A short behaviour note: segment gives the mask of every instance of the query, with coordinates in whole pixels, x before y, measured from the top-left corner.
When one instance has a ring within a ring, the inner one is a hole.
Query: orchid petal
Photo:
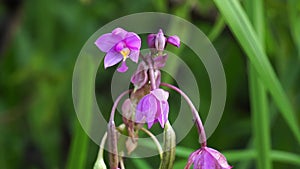
[[[217,169],[222,169],[218,164],[211,154],[204,149],[206,148],[203,148],[200,154],[195,158],[194,165],[194,169],[210,169],[214,168]]]
[[[148,69],[146,64],[142,60],[138,66],[137,70],[136,71],[131,78],[131,82],[135,85],[136,90],[139,89],[146,84],[148,80],[148,76],[147,71]]]
[[[196,151],[190,155],[188,162],[185,168],[185,169],[189,169],[192,164],[194,163],[194,165],[193,169],[213,169],[211,168],[218,169],[230,169],[232,168],[227,162],[225,157],[219,152],[218,151],[211,148],[206,147],[202,147],[202,148]]]
[[[127,71],[128,69],[128,68],[125,61],[122,61],[121,66],[116,70],[119,72],[123,73]]]
[[[111,33],[106,33],[108,34],[104,34],[98,38],[95,42],[95,44],[101,51],[105,52],[109,52],[116,44],[117,43],[122,40],[122,38]]]
[[[147,41],[149,48],[155,48],[155,42],[156,34],[149,34],[147,38]]]
[[[156,57],[152,60],[154,60],[154,68],[156,69],[160,69],[164,67],[166,63],[168,56],[167,54],[164,55]]]
[[[121,41],[117,43],[114,48],[116,52],[120,52],[123,48],[124,49],[125,46],[126,48],[126,44],[122,41]]]
[[[137,63],[139,58],[140,51],[138,50],[131,50],[130,55],[129,53],[129,57],[133,62]]]
[[[168,43],[179,48],[180,46],[180,40],[178,36],[174,35],[172,36],[170,36],[167,40]]]
[[[111,51],[107,53],[104,59],[104,67],[106,68],[114,65],[120,62],[123,58],[123,56],[119,53],[112,51]]]
[[[156,119],[158,120],[162,128],[164,128],[164,126],[166,122],[168,117],[169,107],[168,102],[166,101],[160,101],[162,102],[157,102],[157,107],[158,105],[157,110]]]
[[[168,97],[169,97],[169,93],[168,92],[163,90],[164,89],[156,89],[150,92],[160,101],[167,101]]]
[[[211,148],[207,148],[207,149],[209,152],[214,158],[215,159],[217,160],[219,165],[223,168],[225,169],[229,169],[232,168],[228,163],[224,155],[219,152],[218,151]]]
[[[161,102],[162,104],[162,115],[164,119],[163,123],[165,124],[167,122],[169,111],[169,105],[167,101],[163,101]]]
[[[112,31],[112,35],[113,34],[121,38],[122,39],[124,39],[128,32],[121,28],[116,28]]]
[[[134,33],[127,33],[131,35],[129,36],[124,39],[124,40],[126,44],[127,47],[132,50],[139,50],[141,46],[141,39]]]
[[[197,150],[191,154],[188,159],[188,161],[184,169],[189,169],[190,167],[194,162],[195,161],[195,157],[201,152],[201,150]]]
[[[139,123],[144,122],[145,119],[148,123],[148,127],[150,128],[153,125],[155,117],[155,113],[157,108],[156,104],[155,97],[154,98],[151,94],[147,94],[149,95],[144,96],[139,102],[136,109],[136,121]]]

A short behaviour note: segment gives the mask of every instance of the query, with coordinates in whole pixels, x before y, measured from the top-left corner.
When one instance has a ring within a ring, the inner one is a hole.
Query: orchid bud
[[[156,34],[155,43],[155,48],[159,51],[163,51],[165,47],[166,43],[166,39],[161,29],[160,29],[158,33]]]
[[[118,155],[117,140],[117,132],[116,127],[113,120],[108,123],[107,138],[108,136],[108,146],[109,158],[110,168],[118,168],[118,163],[119,163],[118,159]]]
[[[176,148],[176,136],[174,131],[172,127],[169,122],[168,120],[167,123],[165,124],[164,133],[163,141],[164,139],[163,152],[164,150],[163,155],[161,161],[161,163],[159,169],[173,169],[173,166],[175,158],[176,152],[175,154]]]
[[[147,38],[148,47],[151,48],[155,48],[155,42],[156,34],[149,34]]]
[[[103,155],[104,149],[104,145],[106,141],[107,137],[107,133],[105,133],[101,141],[101,144],[99,146],[99,150],[97,159],[94,165],[93,169],[107,169],[106,165],[104,161]]]

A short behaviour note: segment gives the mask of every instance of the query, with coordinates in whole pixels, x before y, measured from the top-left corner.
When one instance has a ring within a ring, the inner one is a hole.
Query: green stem
[[[199,136],[199,141],[202,147],[206,147],[207,145],[206,133],[205,132],[204,127],[198,112],[194,106],[192,102],[189,98],[183,91],[176,87],[170,84],[165,83],[161,83],[161,86],[164,86],[169,88],[177,92],[185,99],[189,106],[191,110],[193,117],[194,120],[196,124],[196,126],[198,130]]]
[[[94,87],[93,89],[94,84],[93,75],[92,71],[93,72],[95,68],[94,64],[92,64],[93,60],[88,54],[87,56],[86,63],[83,63],[88,65],[87,70],[81,73],[80,78],[82,79],[81,83],[84,82],[86,87],[87,86],[89,87],[87,88],[82,86],[84,85],[80,84],[79,85],[79,104],[78,108],[79,112],[78,112],[77,116],[81,117],[82,123],[86,124],[87,127],[88,125],[87,131],[91,131],[92,109],[92,101],[93,97],[92,93],[94,93]],[[75,133],[73,138],[72,139],[72,140],[69,157],[67,164],[67,169],[82,168],[86,168],[86,164],[88,153],[89,137],[83,129],[78,121],[76,121]]]
[[[145,128],[141,128],[141,130],[151,137],[151,138],[155,144],[157,148],[161,159],[162,159],[163,155],[163,151],[161,146],[159,142],[155,136],[148,130]]]
[[[255,69],[251,63],[249,63],[249,78],[250,94],[252,117],[254,144],[257,154],[256,159],[257,165],[256,163],[258,169],[272,169],[272,163],[270,151],[271,151],[270,130],[270,125],[268,104],[267,93]],[[252,22],[262,46],[264,46],[264,41],[265,37],[264,32],[265,27],[264,26],[263,2],[259,0],[246,0],[246,8],[249,16]]]

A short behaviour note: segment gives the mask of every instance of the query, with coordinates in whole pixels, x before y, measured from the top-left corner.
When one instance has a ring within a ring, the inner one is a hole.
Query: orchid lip
[[[127,48],[125,48],[121,50],[120,53],[123,57],[123,61],[125,61],[129,55],[130,54],[130,50]]]

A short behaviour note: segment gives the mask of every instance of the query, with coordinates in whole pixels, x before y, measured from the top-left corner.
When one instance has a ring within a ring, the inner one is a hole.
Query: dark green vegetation
[[[99,28],[110,21],[122,16],[138,12],[153,11],[170,13],[185,18],[199,27],[211,40],[220,55],[226,73],[227,85],[227,100],[225,111],[217,129],[208,141],[209,146],[217,149],[226,156],[230,164],[240,169],[300,168],[300,87],[300,3],[296,0],[243,0],[239,2],[235,0],[209,0],[163,1],[159,0],[147,1],[129,0],[125,1],[95,0],[68,1],[52,0],[47,1],[35,0],[21,2],[21,0],[3,0],[0,5],[1,26],[0,41],[0,168],[7,169],[66,168],[92,168],[97,155],[98,146],[90,140],[81,127],[76,117],[72,101],[72,74],[74,65],[81,48],[87,39]],[[197,79],[201,95],[201,116],[204,120],[210,105],[210,83],[204,67],[189,49],[184,48],[178,53],[191,68]],[[109,91],[111,76],[115,68],[110,68],[105,76],[97,77],[96,92],[99,105],[102,112],[109,112],[112,106],[112,101]],[[190,153],[199,147],[196,129],[194,127],[189,134],[177,147],[175,168],[183,168]],[[159,156],[145,159],[125,159],[126,168],[157,168]],[[180,97],[174,93],[170,93],[170,119],[175,121]],[[160,130],[158,126],[154,126],[154,130]],[[167,49],[176,53],[174,48]],[[99,69],[103,70],[103,63]]]

